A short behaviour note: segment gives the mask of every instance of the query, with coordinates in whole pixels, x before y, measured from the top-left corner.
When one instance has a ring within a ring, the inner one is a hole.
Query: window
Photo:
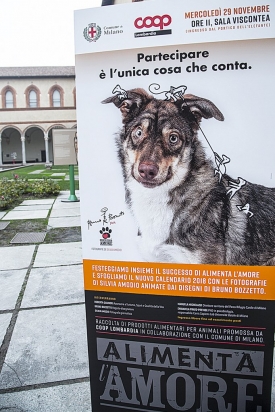
[[[61,105],[61,96],[59,90],[54,90],[53,92],[52,99],[53,103],[53,107],[60,107]]]
[[[29,94],[29,107],[32,108],[37,107],[37,93],[33,90],[31,90]]]
[[[40,91],[36,85],[32,84],[31,85],[27,87],[25,91],[26,107],[29,108],[35,108],[40,107]]]
[[[16,108],[16,92],[14,88],[12,86],[8,85],[1,90],[1,98],[2,108],[7,108],[9,109]]]
[[[64,107],[64,91],[62,87],[56,84],[49,89],[49,93],[50,107]]]
[[[8,108],[13,108],[14,106],[14,101],[12,92],[9,89],[5,94],[5,107]]]

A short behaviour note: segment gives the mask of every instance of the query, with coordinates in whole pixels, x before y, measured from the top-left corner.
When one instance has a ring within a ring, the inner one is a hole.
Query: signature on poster
[[[99,223],[100,224],[104,226],[109,225],[116,224],[116,220],[124,215],[124,214],[123,210],[116,214],[111,213],[107,207],[104,207],[100,209],[100,217],[94,220],[90,219],[87,220],[88,228],[88,230],[94,225]]]

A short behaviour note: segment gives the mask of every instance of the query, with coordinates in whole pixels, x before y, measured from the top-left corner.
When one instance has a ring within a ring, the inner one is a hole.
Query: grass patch
[[[68,228],[54,228],[48,231],[46,237],[44,241],[44,243],[61,243],[76,242],[81,241],[81,228],[79,227],[70,227]]]
[[[35,177],[36,178],[43,178],[43,176],[50,176],[54,173],[65,173],[69,176],[69,165],[68,167],[60,166],[53,166],[52,169],[46,169],[44,165],[34,165],[30,166],[22,167],[16,169],[10,170],[6,170],[0,171],[0,178],[5,177],[9,179],[13,179],[14,174],[16,174],[21,178],[27,179],[31,179]],[[74,166],[74,169],[75,175],[78,175],[78,166]],[[63,179],[66,178],[62,176],[59,178]],[[38,173],[36,174],[31,172],[35,172],[38,171]]]
[[[64,178],[69,175],[69,167],[59,166],[53,166],[52,169],[45,169],[45,165],[33,165],[10,170],[0,171],[0,209],[10,209],[25,199],[32,199],[32,196],[39,197],[48,197],[56,194],[61,190],[70,190],[70,181]],[[51,176],[55,173],[65,173],[65,176]],[[75,180],[75,189],[79,190],[79,184],[78,180]],[[78,175],[78,168],[76,165],[74,168],[75,175]]]

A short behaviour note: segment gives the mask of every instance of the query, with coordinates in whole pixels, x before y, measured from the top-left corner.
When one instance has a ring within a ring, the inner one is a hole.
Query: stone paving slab
[[[48,210],[29,210],[13,211],[13,210],[9,212],[1,219],[4,220],[25,220],[34,219],[47,218],[48,214]]]
[[[69,193],[65,195],[59,195],[56,200],[56,203],[61,201],[63,203],[68,203],[66,202],[74,204],[75,203],[80,203],[76,201],[69,201],[70,193]],[[78,193],[77,193],[75,193],[75,194],[78,200],[80,197]]]
[[[80,208],[78,207],[72,208],[65,208],[59,207],[61,208],[56,208],[51,211],[50,218],[63,217],[73,217],[80,216]]]
[[[79,204],[79,200],[77,201],[69,201],[70,194],[66,195],[62,195],[57,198],[55,203],[62,202],[62,204],[67,204],[65,203],[74,204]],[[75,194],[77,199],[81,199],[80,198],[79,194]]]
[[[0,310],[5,310],[14,309],[18,297],[27,271],[25,268],[21,270],[0,271],[0,289],[1,293],[0,304]]]
[[[0,314],[0,346],[1,346],[6,333],[8,327],[11,319],[12,315],[11,313],[6,313],[4,314]],[[0,402],[0,411],[1,409],[1,400]],[[0,395],[0,399],[1,397],[3,395]]]
[[[58,195],[57,199],[61,197],[69,197],[70,193],[70,191],[60,191],[59,195]],[[81,195],[80,194],[80,191],[79,190],[75,190],[76,197],[77,196]]]
[[[82,264],[82,242],[72,242],[70,243],[44,244],[39,245],[37,253],[33,267],[46,267],[63,265]]]
[[[67,174],[65,173],[52,173],[51,176],[53,177],[54,176],[58,177],[59,176],[64,176]]]
[[[48,226],[52,227],[53,228],[72,227],[82,226],[81,225],[81,223],[80,216],[72,216],[70,217],[50,217],[48,221]]]
[[[50,204],[45,204],[37,205],[33,204],[35,205],[21,205],[14,208],[13,211],[26,211],[43,210],[50,210],[51,206]]]
[[[0,247],[0,272],[9,270],[18,269],[28,268],[31,262],[35,247],[34,245],[23,245],[25,246],[2,247]]]
[[[62,202],[62,200],[57,200],[52,207],[52,211],[54,210],[58,210],[63,209],[61,210],[68,209],[74,209],[79,211],[80,213],[80,202],[66,202],[68,201]]]
[[[0,224],[0,230],[5,230],[10,223],[9,221],[1,221]]]
[[[20,205],[52,205],[54,203],[55,199],[35,199],[33,200],[27,200],[23,201]]]
[[[32,390],[14,393],[1,394],[0,406],[1,412],[71,412],[91,412],[90,387],[88,382],[81,383],[77,383],[68,385],[63,385],[46,388]],[[12,408],[19,408],[17,409],[10,409]],[[2,408],[6,408],[8,409],[1,409]]]
[[[53,267],[34,269],[32,268],[21,306],[22,308],[33,307],[57,305],[84,302],[84,287],[82,265],[73,265],[71,266]]]
[[[77,305],[20,311],[17,320],[0,377],[0,389],[44,383],[60,381],[70,379],[89,377],[86,333],[85,310],[84,305]],[[16,369],[17,376],[11,368]]]
[[[6,216],[4,215],[8,212],[4,211],[0,211],[0,219],[4,216]]]
[[[74,179],[75,181],[79,180],[79,176],[78,175],[74,175]],[[68,175],[66,176],[65,176],[64,180],[67,180],[65,181],[70,180],[70,176]]]
[[[44,172],[44,170],[38,170],[30,172],[27,174],[39,174]]]

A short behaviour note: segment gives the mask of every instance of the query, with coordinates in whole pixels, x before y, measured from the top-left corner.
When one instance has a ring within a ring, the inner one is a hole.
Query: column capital
[[[25,142],[26,139],[25,136],[22,135],[21,138],[21,142]]]

